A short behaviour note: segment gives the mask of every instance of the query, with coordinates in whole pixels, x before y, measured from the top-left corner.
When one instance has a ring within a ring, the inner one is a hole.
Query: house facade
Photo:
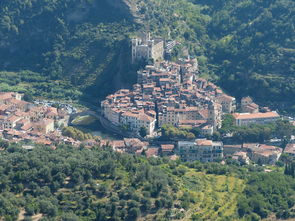
[[[280,119],[280,115],[276,112],[267,112],[265,113],[234,113],[233,116],[235,120],[235,125],[238,126],[248,126],[252,124],[266,124],[274,122]]]
[[[189,162],[199,160],[197,161],[206,162],[212,162],[223,158],[223,143],[221,142],[216,142],[209,140],[196,140],[194,141],[178,141],[177,145],[177,149],[176,151],[182,160],[187,161]]]

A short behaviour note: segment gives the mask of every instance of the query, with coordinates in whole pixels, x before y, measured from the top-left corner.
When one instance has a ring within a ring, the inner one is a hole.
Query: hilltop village
[[[201,128],[201,136],[211,135],[222,126],[222,115],[232,113],[237,126],[246,126],[254,123],[259,124],[264,124],[274,122],[280,118],[278,113],[269,111],[266,107],[264,112],[259,112],[259,106],[253,102],[251,98],[247,97],[242,99],[242,110],[245,113],[235,113],[236,107],[236,99],[223,92],[219,87],[205,79],[198,77],[199,73],[197,59],[182,59],[177,62],[163,61],[159,62],[154,65],[147,65],[145,69],[138,71],[138,79],[132,90],[124,89],[120,90],[113,94],[108,96],[101,104],[103,115],[111,124],[116,126],[133,132],[135,136],[139,136],[141,130],[145,129],[147,133],[147,137],[151,138],[158,135],[157,129],[165,125],[172,125],[179,128]],[[223,143],[204,139],[199,139],[191,141],[178,140],[173,144],[164,144],[159,148],[146,148],[148,156],[162,154],[174,157],[174,153],[186,161],[199,160],[205,162],[210,162],[220,159],[229,154],[245,162],[249,162],[250,160],[247,153],[251,153],[252,158],[262,158],[265,163],[274,163],[279,157],[282,152],[279,147],[256,144],[245,144],[237,147],[229,146],[224,147]],[[138,139],[133,139],[138,141],[136,152],[140,154],[148,145]],[[113,142],[113,147],[117,150],[125,148],[124,142]],[[224,151],[224,149],[229,149],[229,151]]]
[[[235,98],[227,94],[220,88],[211,82],[200,77],[197,59],[180,59],[175,62],[163,60],[166,50],[162,41],[158,38],[152,39],[149,35],[140,39],[132,39],[132,63],[143,59],[156,61],[152,64],[137,72],[137,82],[132,89],[122,89],[111,95],[107,96],[105,100],[101,102],[102,115],[107,120],[108,124],[119,128],[134,135],[134,143],[141,144],[132,152],[139,153],[145,150],[147,156],[160,155],[169,156],[175,159],[175,154],[186,161],[199,160],[205,162],[214,161],[229,156],[246,163],[252,160],[267,163],[274,163],[281,155],[282,149],[276,146],[260,144],[223,145],[223,143],[205,139],[206,136],[211,136],[222,127],[222,117],[226,114],[232,114],[236,126],[248,126],[252,124],[266,124],[274,122],[281,118],[279,114],[266,107],[260,107],[249,97],[243,97],[237,113],[237,103]],[[172,143],[163,144],[158,147],[147,148],[148,144],[137,139],[143,134],[148,138],[158,137],[160,133],[158,129],[166,125],[170,125],[179,128],[199,128],[203,139],[191,140],[176,140]],[[113,148],[118,151],[127,150],[130,145],[126,145],[124,141],[112,141]],[[171,42],[168,49],[171,51]]]
[[[243,98],[241,104],[242,113],[234,113],[236,110],[236,99],[224,93],[221,89],[211,82],[199,77],[199,69],[197,59],[180,59],[176,62],[167,61],[163,60],[165,52],[164,43],[158,38],[152,39],[150,34],[139,39],[132,39],[132,62],[138,61],[142,59],[156,61],[151,65],[147,65],[144,70],[139,70],[137,74],[137,84],[133,85],[133,90],[124,89],[120,90],[113,94],[106,97],[106,100],[102,101],[101,105],[103,116],[113,124],[124,128],[135,133],[139,133],[142,128],[146,128],[146,133],[151,137],[155,136],[155,129],[165,125],[172,125],[178,127],[200,127],[203,135],[211,135],[221,127],[223,114],[228,113],[233,113],[237,125],[241,126],[255,123],[262,124],[274,122],[281,117],[276,112],[272,112],[266,107],[261,114],[259,111],[259,106],[249,97]]]
[[[185,161],[191,161],[198,160],[204,162],[218,161],[228,157],[247,164],[251,161],[269,164],[274,164],[279,158],[282,153],[282,149],[272,144],[247,143],[236,145],[225,145],[220,141],[214,141],[206,138],[210,137],[222,127],[222,121],[225,114],[232,114],[236,126],[249,126],[253,124],[266,124],[274,122],[281,118],[279,114],[266,107],[260,107],[249,97],[242,98],[239,106],[235,98],[227,94],[220,88],[213,83],[201,77],[197,58],[180,59],[175,62],[164,60],[165,54],[170,53],[176,42],[170,41],[167,47],[161,39],[151,39],[150,35],[146,35],[143,39],[132,39],[132,62],[134,63],[143,59],[154,61],[137,72],[137,83],[133,85],[132,89],[122,89],[108,96],[101,103],[101,114],[100,119],[104,127],[113,131],[119,131],[126,137],[121,140],[90,139],[82,141],[62,135],[61,129],[69,124],[70,113],[63,108],[58,108],[51,106],[27,102],[22,100],[22,94],[9,92],[0,94],[0,130],[2,138],[15,142],[31,142],[53,146],[61,143],[90,148],[94,146],[111,146],[115,152],[143,155],[150,157],[165,156],[175,160],[179,158]],[[176,138],[169,141],[157,141],[161,134],[161,128],[168,125],[175,128],[191,129],[196,127],[200,132],[198,139],[184,139]],[[284,152],[293,156],[295,152],[295,144],[291,142],[287,146]]]

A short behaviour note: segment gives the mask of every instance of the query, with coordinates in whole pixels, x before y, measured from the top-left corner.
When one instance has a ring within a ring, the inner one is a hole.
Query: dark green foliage
[[[122,10],[116,9],[106,0],[98,0],[90,1],[86,0],[54,1],[47,1],[37,2],[31,0],[27,1],[13,0],[11,1],[2,1],[0,9],[0,37],[5,43],[0,45],[0,70],[10,71],[8,79],[1,80],[0,90],[10,90],[23,91],[35,96],[63,99],[67,98],[76,99],[81,98],[83,92],[87,92],[88,98],[92,96],[104,96],[125,82],[132,83],[134,79],[129,61],[128,34],[133,29],[131,15],[122,1],[117,3]],[[22,70],[29,70],[35,74],[29,76]],[[104,84],[115,80],[115,85]],[[0,79],[5,73],[0,73]],[[10,78],[13,74],[16,78]],[[21,82],[27,84],[19,84]]]
[[[68,126],[70,127],[67,127],[63,128],[62,133],[65,136],[71,137],[73,138],[81,141],[89,139],[96,139],[99,137],[96,137],[88,133],[84,133],[84,132],[74,127]]]
[[[174,180],[158,166],[164,162],[159,158],[154,166],[145,158],[124,154],[113,153],[109,148],[102,149],[98,148],[91,150],[74,148],[66,146],[60,146],[55,150],[44,147],[36,147],[32,152],[21,149],[11,144],[7,151],[2,151],[0,158],[0,169],[1,173],[0,186],[0,217],[6,217],[13,220],[18,216],[20,209],[24,208],[27,216],[42,213],[47,219],[58,218],[71,221],[84,219],[91,220],[134,220],[138,217],[147,215],[156,209],[172,207],[176,194],[172,192],[172,188],[175,184]],[[164,200],[163,196],[169,192],[172,198],[168,197]],[[161,200],[161,206],[158,208],[157,200]],[[148,194],[142,194],[141,189]]]
[[[286,144],[290,139],[291,135],[295,132],[295,126],[291,125],[289,121],[280,120],[272,124],[260,125],[256,125],[254,124],[247,127],[245,126],[240,127],[233,124],[231,115],[226,115],[223,121],[224,123],[220,131],[224,135],[227,133],[233,133],[233,138],[232,136],[233,141],[239,143],[254,142],[258,142],[262,143],[271,138],[280,138],[283,142],[282,147],[284,148]]]
[[[161,129],[161,132],[162,134],[160,138],[162,140],[169,140],[186,139],[194,139],[195,137],[194,133],[192,133],[197,131],[195,130],[192,131],[194,132],[190,132],[190,130],[184,129],[180,129],[170,125],[163,125]]]
[[[211,39],[210,48],[208,51],[209,62],[215,64],[216,72],[220,77],[220,84],[229,91],[239,97],[247,95],[251,95],[264,104],[275,105],[281,104],[286,101],[290,106],[280,106],[291,111],[294,109],[295,84],[294,73],[295,50],[294,45],[295,34],[293,25],[294,21],[295,2],[291,0],[261,1],[248,0],[236,1],[232,0],[210,1],[202,1],[194,1],[199,4],[200,2],[209,7],[206,12],[212,17],[208,30]]]
[[[286,175],[288,175],[294,178],[295,178],[295,163],[293,160],[292,162],[288,162],[285,164],[285,168],[284,173]]]
[[[5,217],[6,220],[15,220],[23,207],[28,217],[40,213],[44,214],[44,220],[58,219],[71,221],[84,219],[89,220],[135,220],[140,217],[144,219],[146,215],[151,215],[163,220],[165,216],[176,219],[178,215],[174,216],[165,211],[170,210],[174,211],[180,208],[188,209],[198,201],[190,191],[186,191],[186,188],[200,188],[196,183],[192,185],[188,182],[179,183],[182,177],[193,170],[202,172],[202,176],[209,173],[212,180],[216,175],[235,176],[245,180],[246,186],[244,192],[239,196],[237,213],[241,217],[245,217],[258,220],[267,216],[271,213],[275,213],[280,218],[287,218],[295,216],[291,209],[294,205],[295,181],[292,177],[294,173],[294,165],[290,164],[286,168],[285,175],[280,173],[264,173],[262,167],[254,166],[223,165],[218,163],[208,163],[192,162],[183,164],[179,161],[169,161],[159,158],[151,159],[112,152],[109,148],[79,149],[66,146],[60,146],[55,150],[45,147],[37,147],[31,151],[21,149],[15,144],[10,144],[7,150],[2,151],[0,157],[0,169],[1,173],[0,186],[0,217]],[[200,181],[198,177],[192,177],[194,181]]]
[[[241,217],[251,217],[253,212],[261,218],[265,218],[271,213],[275,213],[278,218],[288,218],[295,217],[295,214],[291,210],[295,202],[293,197],[295,193],[295,180],[289,177],[282,174],[275,173],[261,174],[263,173],[256,174],[254,173],[248,178],[247,185],[244,191],[245,196],[240,196],[238,202],[238,212]]]
[[[139,133],[141,137],[145,137],[147,135],[147,131],[146,127],[141,127]]]

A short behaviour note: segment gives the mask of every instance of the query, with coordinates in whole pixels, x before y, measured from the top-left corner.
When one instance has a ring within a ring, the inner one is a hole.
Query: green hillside
[[[3,0],[0,6],[0,72],[0,90],[6,90],[10,89],[24,91],[33,95],[60,99],[64,98],[79,99],[94,102],[120,87],[129,87],[135,80],[135,72],[138,67],[130,66],[130,48],[129,37],[142,30],[148,30],[167,39],[174,39],[182,43],[176,48],[171,59],[188,54],[198,57],[203,76],[209,76],[229,92],[239,98],[246,95],[251,95],[260,103],[291,111],[295,110],[294,98],[295,93],[294,64],[294,41],[295,37],[294,26],[294,17],[295,3],[291,0],[272,0],[268,1],[248,0],[237,1],[231,0],[145,0],[120,0],[116,1],[96,0],[37,1]]]
[[[295,10],[295,2],[290,0],[251,1],[247,0],[239,1],[230,1],[201,1],[210,7],[206,12],[212,17],[208,30],[211,40],[210,48],[207,52],[211,63],[216,65],[216,72],[220,79],[219,83],[226,89],[238,97],[250,95],[262,103],[276,106],[278,103],[282,107],[291,111],[295,111],[294,101],[295,89],[295,33],[294,26],[295,18],[294,14]],[[286,103],[281,105],[282,101]]]
[[[0,13],[0,36],[1,40],[0,49],[0,70],[5,71],[0,73],[1,89],[9,90],[12,85],[14,89],[28,91],[33,95],[54,98],[69,98],[76,99],[84,95],[96,97],[103,96],[120,87],[131,78],[127,76],[130,71],[128,47],[129,34],[134,28],[133,18],[122,1],[118,1],[115,6],[107,1],[78,0],[62,1],[32,1],[7,0],[1,2]],[[110,84],[113,80],[114,84]]]
[[[36,217],[42,217],[41,221],[52,220],[110,220],[237,220],[257,220],[275,215],[279,218],[288,218],[295,217],[294,210],[295,179],[277,172],[263,173],[261,167],[225,165],[214,163],[203,164],[198,162],[184,164],[178,161],[174,162],[163,158],[154,158],[148,159],[142,156],[115,153],[108,147],[103,148],[97,147],[91,149],[79,148],[62,145],[53,150],[47,147],[41,146],[29,151],[22,149],[19,145],[13,144],[7,145],[1,140],[0,146],[5,148],[0,151],[0,219],[6,221],[15,220],[19,217],[29,220]]]

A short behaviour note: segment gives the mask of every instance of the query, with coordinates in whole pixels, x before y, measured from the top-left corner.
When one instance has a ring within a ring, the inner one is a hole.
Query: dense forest
[[[138,220],[178,220],[182,219],[203,220],[257,220],[274,215],[280,218],[286,218],[295,217],[292,209],[294,205],[295,179],[288,175],[284,175],[282,166],[278,170],[279,172],[264,173],[261,166],[237,166],[233,162],[223,165],[216,163],[203,164],[198,162],[184,164],[179,161],[173,161],[163,158],[152,158],[148,159],[143,156],[136,156],[113,152],[109,147],[96,147],[92,149],[78,148],[63,145],[59,146],[55,150],[44,146],[37,146],[32,150],[22,149],[20,144],[9,144],[0,140],[0,145],[2,149],[0,153],[0,217],[7,221],[23,217],[26,221],[38,217],[42,220]]]
[[[40,1],[3,0],[1,4],[0,11],[0,89],[23,91],[34,96],[62,99],[69,98],[75,100],[81,99],[95,103],[100,98],[121,87],[129,87],[135,80],[136,68],[130,64],[130,45],[129,38],[142,30],[148,30],[167,39],[174,39],[180,42],[180,46],[176,47],[172,59],[189,54],[198,57],[201,69],[202,75],[212,79],[233,95],[239,98],[246,95],[251,95],[260,103],[291,111],[295,109],[293,97],[295,93],[294,64],[294,22],[295,3],[291,0],[273,0],[269,1],[249,0],[236,1],[232,0],[176,0],[135,0],[131,1],[123,0],[118,1],[94,0]]]
[[[294,101],[295,89],[295,80],[294,76],[295,68],[295,32],[294,28],[295,18],[294,14],[295,10],[295,2],[291,0],[277,0],[263,1],[255,0],[251,1],[247,0],[238,1],[230,0],[222,1],[200,1],[209,6],[206,12],[213,18],[208,26],[208,32],[210,35],[210,47],[207,51],[207,56],[212,64],[216,66],[215,72],[219,77],[219,81],[220,85],[238,97],[250,95],[263,104],[274,105],[280,104],[282,108],[295,111]]]
[[[61,99],[68,98],[76,100],[82,96],[87,95],[95,97],[104,96],[111,91],[123,86],[126,81],[130,80],[129,73],[132,69],[129,65],[129,51],[128,44],[130,31],[134,31],[136,24],[132,23],[130,14],[128,10],[120,10],[111,5],[106,1],[71,0],[67,1],[24,1],[16,0],[10,1],[1,1],[0,14],[0,68],[1,90],[12,90],[24,91],[35,96]],[[113,82],[112,86],[108,82]]]

